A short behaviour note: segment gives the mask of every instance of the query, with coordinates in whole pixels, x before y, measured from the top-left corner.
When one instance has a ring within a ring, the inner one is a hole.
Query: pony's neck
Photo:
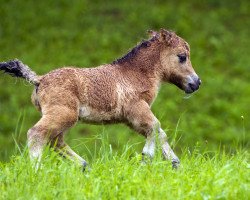
[[[121,66],[134,71],[143,73],[144,76],[148,76],[152,77],[155,76],[155,78],[160,78],[159,72],[161,67],[160,64],[160,46],[154,38],[151,39],[147,41],[144,41],[132,49],[131,51],[121,58],[120,58],[113,62],[113,64],[117,64]]]

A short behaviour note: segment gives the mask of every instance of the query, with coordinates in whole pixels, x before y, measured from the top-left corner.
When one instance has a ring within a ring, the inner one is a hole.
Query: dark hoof
[[[178,168],[180,164],[180,162],[178,158],[174,158],[173,160],[172,158],[172,168],[174,169],[178,169]]]
[[[82,162],[82,172],[84,172],[87,166],[87,162],[83,161],[85,162]]]

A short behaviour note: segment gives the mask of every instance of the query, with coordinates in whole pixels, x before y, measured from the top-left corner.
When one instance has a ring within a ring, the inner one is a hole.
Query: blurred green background
[[[114,0],[106,1],[63,0],[59,1],[49,0],[40,1],[0,0],[0,62],[15,58],[21,60],[39,74],[43,74],[59,67],[71,65],[82,67],[89,67],[111,62],[117,58],[123,55],[140,41],[147,38],[146,30],[164,28],[172,30],[187,40],[191,47],[191,58],[193,65],[203,82],[201,89],[189,99],[184,99],[184,94],[175,86],[167,84],[162,85],[161,90],[152,108],[155,114],[160,120],[164,129],[168,132],[170,141],[174,141],[177,154],[181,154],[182,150],[188,148],[191,152],[197,144],[203,151],[211,151],[223,148],[232,154],[238,147],[249,148],[250,86],[250,58],[249,53],[250,17],[249,12],[250,4],[248,0],[244,1],[225,0],[175,1],[118,1]],[[17,148],[17,143],[22,149],[26,144],[26,132],[39,119],[40,115],[30,102],[30,97],[33,87],[26,82],[0,73],[0,161],[7,161]],[[102,134],[107,137],[114,150],[121,152],[125,143],[133,145],[133,151],[140,153],[145,139],[123,125],[96,126],[83,124],[79,124],[67,133],[67,141],[75,150],[89,159],[93,151],[99,148]]]

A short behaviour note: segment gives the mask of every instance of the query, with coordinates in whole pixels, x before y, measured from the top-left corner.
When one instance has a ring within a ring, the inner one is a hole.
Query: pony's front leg
[[[158,132],[158,136],[160,143],[162,151],[163,157],[168,160],[171,160],[173,169],[174,168],[178,168],[180,164],[179,158],[175,155],[174,151],[173,151],[168,143],[166,134],[162,129],[160,126],[160,123],[155,117],[154,124],[151,134],[148,134],[146,138],[146,142],[142,152],[143,158],[144,159],[146,158],[144,157],[149,157],[151,160],[154,156],[156,146],[155,142],[156,138],[156,132]]]
[[[161,146],[164,158],[171,160],[172,160],[172,164],[173,168],[177,168],[179,164],[180,163],[178,158],[174,153],[167,141],[167,137],[165,132],[161,129],[160,124],[158,120],[153,114],[149,106],[145,101],[141,100],[141,101],[129,104],[131,105],[126,113],[127,114],[128,126],[129,124],[132,128],[146,137],[146,142],[142,152],[143,157],[143,161],[147,157],[151,159],[154,157],[156,144],[155,143],[157,133],[158,131]]]
[[[159,132],[159,137],[162,149],[162,153],[165,159],[171,160],[172,162],[172,167],[174,168],[178,168],[178,167],[180,163],[179,159],[178,158],[173,151],[167,141],[167,136],[165,132],[161,129],[161,128],[160,126],[158,130]]]
[[[127,119],[129,123],[127,124],[131,127],[136,131],[146,137],[146,142],[142,152],[143,160],[144,162],[147,158],[151,159],[154,157],[155,151],[155,140],[157,131],[158,131],[157,127],[159,127],[158,125],[158,121],[151,111],[149,106],[145,101],[141,100],[141,101],[133,103],[129,108],[126,114]]]
[[[147,159],[146,158],[152,159],[154,157],[155,151],[155,133],[153,132],[147,136],[146,137],[146,142],[143,148],[142,152],[142,156],[143,162]]]

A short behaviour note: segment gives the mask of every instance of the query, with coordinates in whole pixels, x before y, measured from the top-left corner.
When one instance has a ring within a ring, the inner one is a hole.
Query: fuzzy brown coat
[[[160,86],[162,82],[169,82],[174,84],[187,93],[191,93],[198,89],[201,82],[191,66],[189,45],[181,38],[174,33],[162,29],[159,33],[151,31],[151,38],[141,43],[125,56],[115,61],[111,64],[107,64],[94,68],[83,68],[67,67],[54,70],[42,76],[38,76],[27,67],[19,61],[17,61],[21,72],[19,76],[25,78],[36,86],[32,95],[32,102],[42,114],[42,118],[28,131],[28,142],[30,150],[31,158],[40,158],[43,148],[48,142],[52,143],[61,154],[69,156],[73,160],[86,164],[85,160],[79,156],[64,143],[63,134],[79,120],[86,123],[100,124],[115,123],[124,123],[132,128],[146,137],[146,144],[143,150],[143,154],[153,157],[155,146],[155,133],[158,131],[162,145],[163,155],[167,158],[172,160],[174,166],[180,162],[169,146],[166,140],[166,134],[160,127],[160,123],[152,113],[150,107],[157,95]],[[10,73],[11,66],[8,71],[0,65],[0,69]]]

